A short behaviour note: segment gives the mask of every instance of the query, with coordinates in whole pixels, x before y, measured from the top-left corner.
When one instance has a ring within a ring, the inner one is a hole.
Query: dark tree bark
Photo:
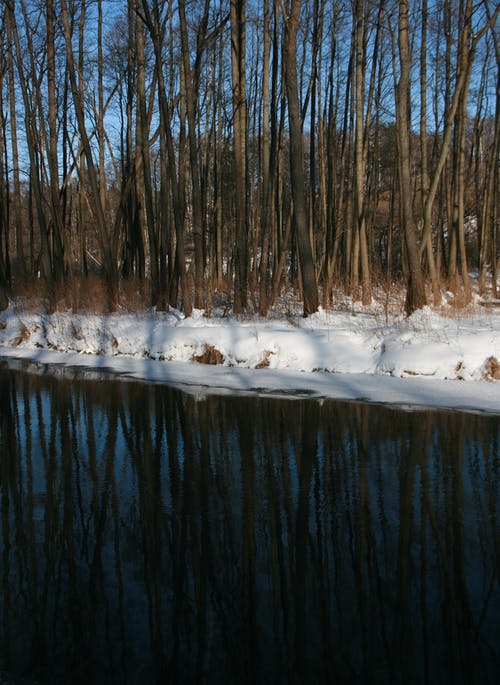
[[[6,56],[9,88],[10,122],[10,129],[12,164],[12,179],[13,189],[12,206],[14,215],[16,244],[16,270],[18,275],[24,280],[26,270],[23,233],[24,228],[21,210],[21,191],[19,161],[16,102],[15,76],[14,63],[14,47],[12,35],[11,18],[11,11],[5,6],[3,22],[6,34],[6,48],[7,52]]]
[[[189,157],[190,161],[193,232],[195,256],[195,307],[202,309],[205,305],[204,272],[205,268],[204,257],[204,229],[203,208],[198,149],[196,111],[196,100],[199,95],[199,83],[202,57],[204,49],[209,13],[209,1],[205,0],[203,14],[198,28],[196,58],[192,69],[189,58],[190,52],[185,7],[185,0],[178,0],[178,7],[180,23],[182,62],[183,62],[184,90],[188,127]]]
[[[50,177],[50,199],[53,242],[53,272],[54,286],[63,280],[65,275],[64,238],[64,231],[62,217],[62,211],[59,182],[58,141],[56,89],[55,18],[54,0],[46,0],[47,49],[48,120],[49,131],[48,162]]]
[[[158,85],[158,98],[160,113],[160,135],[164,136],[168,162],[168,173],[170,180],[176,237],[176,276],[179,280],[181,285],[181,294],[184,311],[188,317],[192,311],[192,306],[187,284],[184,260],[184,222],[185,218],[183,189],[184,177],[184,165],[180,165],[177,173],[171,117],[163,69],[163,56],[162,51],[165,29],[165,19],[161,17],[160,3],[156,0],[152,6],[152,12],[148,0],[137,0],[139,13],[148,31],[152,41],[155,61],[155,68]]]
[[[247,227],[247,113],[246,90],[246,0],[230,0],[231,40],[232,87],[233,97],[233,130],[235,198],[235,259],[234,310],[236,314],[240,314],[247,308],[247,283],[248,275],[247,252],[248,248]]]
[[[13,3],[7,7],[13,46],[15,53],[19,83],[21,90],[24,108],[24,120],[26,136],[28,145],[30,186],[31,196],[36,213],[40,239],[40,253],[37,262],[37,268],[45,282],[50,282],[52,271],[51,253],[49,241],[48,222],[45,209],[43,188],[41,180],[41,158],[40,133],[36,113],[37,104],[32,101],[35,96],[30,88],[29,79],[24,68],[23,55]],[[34,59],[32,41],[28,35],[29,56],[32,64]],[[34,79],[34,73],[30,76]]]
[[[109,228],[107,224],[101,200],[98,178],[86,125],[83,102],[78,85],[77,74],[72,45],[72,36],[71,25],[66,0],[61,0],[61,17],[63,25],[66,51],[67,67],[76,119],[86,164],[86,168],[92,197],[94,218],[100,241],[103,256],[104,272],[109,294],[109,303],[112,308],[116,305],[116,300],[118,281],[117,256],[115,247],[112,243]]]
[[[267,313],[268,303],[268,285],[270,222],[272,194],[272,188],[270,178],[270,103],[269,71],[270,59],[270,15],[269,0],[264,0],[263,11],[263,18],[264,22],[263,33],[262,85],[262,110],[261,163],[262,167],[260,193],[260,207],[261,257],[259,269],[259,313],[263,316]]]
[[[303,308],[304,316],[310,315],[317,311],[319,306],[318,291],[311,244],[308,229],[305,198],[304,165],[302,130],[302,121],[299,98],[297,75],[297,33],[299,28],[301,4],[300,0],[291,0],[285,28],[285,47],[284,62],[289,121],[290,151],[290,170],[294,221],[301,274],[303,294]]]
[[[153,192],[151,174],[151,163],[149,141],[149,122],[147,114],[145,74],[145,59],[143,25],[138,25],[136,32],[137,60],[137,86],[138,120],[136,126],[136,134],[137,146],[142,162],[141,168],[143,185],[142,192],[145,208],[145,214],[149,251],[151,290],[151,305],[160,309],[165,309],[164,296],[164,290],[160,285],[159,268],[158,243],[155,228],[155,222]]]
[[[10,272],[9,235],[9,196],[7,167],[5,163],[6,159],[5,120],[3,107],[4,83],[4,76],[6,72],[5,63],[5,57],[3,53],[3,46],[0,41],[0,311],[8,307],[8,299],[7,294],[9,289],[11,277]],[[3,25],[1,14],[0,16],[0,29]]]

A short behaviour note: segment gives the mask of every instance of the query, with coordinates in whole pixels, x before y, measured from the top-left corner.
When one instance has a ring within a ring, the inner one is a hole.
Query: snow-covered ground
[[[18,301],[0,314],[0,357],[32,360],[72,369],[76,367],[116,373],[124,377],[167,383],[200,393],[221,392],[250,392],[362,400],[410,406],[444,407],[500,413],[500,379],[500,350],[500,307],[487,308],[477,304],[470,309],[438,312],[426,307],[407,318],[400,315],[387,316],[382,307],[353,308],[328,312],[323,310],[305,320],[299,316],[241,319],[219,315],[206,318],[200,310],[187,319],[179,311],[104,315],[67,313],[37,314]]]

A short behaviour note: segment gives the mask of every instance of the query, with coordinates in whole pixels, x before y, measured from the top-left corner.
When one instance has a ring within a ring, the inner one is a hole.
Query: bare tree
[[[198,150],[196,111],[196,99],[199,94],[199,84],[210,6],[209,0],[205,0],[203,12],[198,28],[196,52],[194,65],[191,69],[189,56],[190,50],[184,0],[179,0],[178,9],[180,21],[181,47],[183,66],[182,72],[184,79],[183,87],[185,96],[188,125],[188,133],[191,181],[192,210],[193,214],[193,231],[195,255],[195,307],[200,308],[204,307],[205,294],[204,285],[204,242],[203,238],[204,230],[203,209]]]
[[[367,237],[367,205],[365,195],[365,188],[367,172],[367,130],[370,118],[370,103],[366,106],[365,97],[366,43],[366,29],[365,22],[370,21],[365,12],[365,3],[361,0],[355,0],[353,20],[355,24],[355,96],[356,100],[355,111],[356,122],[355,139],[355,200],[354,204],[357,232],[355,243],[358,247],[361,261],[362,279],[362,298],[363,304],[370,304],[372,296]],[[354,266],[357,274],[358,262],[358,249],[353,256]],[[372,65],[372,74],[376,66]],[[380,29],[379,23],[376,31]],[[365,107],[367,112],[365,119]]]
[[[57,122],[55,40],[55,15],[54,0],[46,0],[47,53],[48,118],[49,135],[48,154],[48,162],[50,177],[50,194],[51,218],[53,241],[53,278],[56,284],[63,280],[65,271],[64,242],[61,200],[60,194],[59,179],[58,144],[59,140]]]
[[[233,138],[235,179],[235,219],[236,233],[234,262],[235,266],[234,305],[235,313],[242,313],[247,307],[247,281],[248,275],[247,252],[248,247],[247,236],[247,125],[246,78],[246,0],[230,0],[231,40],[231,62],[233,105]]]
[[[17,275],[24,279],[26,267],[25,260],[23,232],[24,227],[21,209],[21,192],[18,139],[18,125],[16,107],[16,96],[14,58],[14,49],[12,33],[12,14],[5,4],[4,9],[3,25],[6,38],[6,59],[7,63],[10,115],[10,135],[12,163],[12,176],[13,194],[11,201],[14,215],[15,227],[16,257],[16,269]]]
[[[5,129],[5,115],[3,107],[4,99],[4,86],[5,76],[7,72],[6,45],[4,41],[0,39],[0,311],[4,309],[8,306],[8,301],[7,294],[10,284],[9,227],[9,203],[8,180],[7,168],[5,168],[6,150]],[[4,7],[4,11],[0,15],[0,29],[5,28],[5,16],[6,12]]]
[[[319,304],[318,292],[314,265],[312,248],[309,235],[306,212],[302,126],[297,77],[297,36],[300,20],[301,0],[291,0],[285,19],[285,45],[284,62],[289,122],[290,150],[290,165],[291,185],[293,201],[293,212],[302,282],[304,316],[310,315],[317,311]]]
[[[93,214],[102,250],[104,265],[104,272],[109,290],[110,304],[114,307],[118,284],[117,251],[113,243],[102,205],[97,172],[95,165],[86,124],[84,109],[81,92],[78,86],[77,71],[72,45],[72,36],[71,23],[66,0],[61,0],[61,16],[64,32],[68,76],[70,84],[77,125],[83,151],[93,203]]]
[[[406,311],[409,314],[427,304],[425,286],[418,247],[415,221],[411,201],[410,148],[410,114],[409,110],[410,94],[410,70],[411,60],[409,44],[408,9],[408,0],[399,0],[398,25],[399,65],[399,80],[396,97],[396,123],[398,146],[398,166],[400,190],[401,218],[403,227],[408,265]]]
[[[6,0],[0,4],[2,103],[2,223],[0,240],[3,283],[21,284],[27,270],[44,282],[50,295],[69,273],[100,272],[114,300],[121,277],[139,279],[141,292],[150,287],[151,304],[161,308],[181,304],[188,315],[194,305],[210,310],[213,294],[222,289],[238,314],[256,306],[264,316],[281,288],[299,286],[305,316],[317,310],[321,286],[324,305],[332,304],[337,285],[369,304],[374,278],[406,280],[408,313],[427,303],[426,287],[431,281],[434,301],[439,301],[441,268],[445,266],[450,284],[468,301],[472,289],[467,269],[472,260],[479,265],[481,290],[498,267],[498,196],[499,102],[489,95],[498,85],[498,5],[488,0],[415,4],[399,2],[266,0],[254,5],[244,1],[128,0],[109,27],[104,1]],[[418,128],[411,128],[411,101],[419,88]],[[476,94],[473,77],[476,67],[483,80]]]
[[[176,271],[175,278],[179,279],[181,286],[181,295],[184,308],[187,315],[191,314],[192,308],[190,296],[188,290],[184,260],[184,229],[185,213],[183,188],[184,184],[184,164],[180,165],[177,171],[172,128],[172,120],[163,68],[163,49],[165,34],[169,13],[164,13],[165,3],[160,0],[154,0],[150,8],[148,0],[137,0],[137,9],[152,41],[155,63],[155,70],[158,86],[158,101],[160,113],[160,135],[164,137],[168,163],[168,174],[170,182],[176,237]]]

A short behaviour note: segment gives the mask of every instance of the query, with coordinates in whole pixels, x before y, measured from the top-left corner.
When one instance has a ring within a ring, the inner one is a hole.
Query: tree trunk
[[[355,0],[355,44],[356,58],[355,81],[355,96],[356,100],[355,109],[356,124],[355,137],[355,200],[354,204],[357,228],[357,234],[355,244],[357,245],[356,254],[352,257],[357,261],[359,257],[361,261],[362,301],[365,306],[371,303],[372,295],[369,260],[367,241],[367,230],[365,188],[367,169],[365,145],[366,126],[370,117],[367,112],[365,123],[365,85],[366,51],[364,33],[363,0]],[[376,69],[373,64],[372,69]]]
[[[8,299],[7,295],[11,281],[10,266],[9,243],[9,193],[8,174],[4,164],[6,148],[5,131],[6,130],[3,107],[4,82],[3,55],[0,54],[0,312],[8,307]]]
[[[409,78],[411,61],[409,46],[408,23],[408,0],[400,0],[399,5],[398,38],[399,50],[400,78],[397,90],[396,111],[396,124],[398,143],[398,165],[400,188],[401,217],[403,226],[408,264],[407,289],[405,308],[408,315],[427,304],[424,281],[417,242],[416,230],[411,201],[410,146],[410,115],[409,111],[410,91],[410,82]]]
[[[262,137],[261,144],[262,168],[260,194],[261,205],[260,209],[261,229],[261,259],[259,269],[259,314],[264,317],[268,308],[268,287],[270,212],[272,200],[272,191],[270,179],[270,99],[269,76],[270,50],[269,7],[269,0],[264,0],[263,11],[264,26],[263,31],[262,93]]]
[[[160,8],[156,0],[152,5],[153,15],[148,0],[142,0],[141,7],[142,11],[141,16],[147,28],[152,40],[154,52],[156,74],[158,85],[158,98],[160,113],[160,135],[164,136],[168,162],[168,173],[170,181],[173,204],[173,209],[176,237],[176,268],[181,287],[181,295],[185,313],[190,317],[192,310],[190,296],[188,291],[184,260],[184,222],[185,218],[183,189],[184,179],[184,164],[180,165],[177,173],[172,127],[163,68],[163,54],[162,49],[164,40],[165,24],[160,17]]]
[[[299,99],[297,76],[297,34],[300,18],[301,0],[291,0],[289,15],[286,17],[284,67],[289,119],[290,153],[290,170],[294,220],[303,291],[303,306],[304,316],[309,316],[318,310],[319,304],[318,293],[313,258],[313,253],[308,230],[305,197],[303,144],[302,135],[302,122]]]
[[[32,96],[26,75],[23,66],[23,56],[15,14],[13,6],[7,8],[12,34],[13,45],[15,50],[18,73],[25,113],[25,124],[27,144],[30,164],[29,172],[31,197],[36,210],[36,215],[40,237],[40,249],[39,264],[37,265],[42,277],[46,282],[50,282],[52,274],[51,254],[48,233],[47,219],[44,207],[44,200],[41,179],[40,161],[41,156],[39,126],[37,125],[35,107],[32,102]],[[34,258],[30,262],[34,267]],[[27,42],[32,48],[32,41]],[[33,241],[31,241],[31,249],[33,249]],[[32,61],[35,55],[31,54]]]
[[[59,187],[58,146],[57,117],[56,88],[55,39],[55,17],[54,0],[47,0],[46,4],[47,18],[47,73],[48,95],[48,116],[49,132],[48,163],[50,175],[50,190],[53,243],[53,272],[54,286],[64,280],[65,270],[62,212]]]
[[[248,273],[247,254],[248,248],[247,225],[247,120],[246,85],[246,0],[230,0],[231,37],[231,49],[233,112],[234,177],[235,185],[235,272],[234,295],[234,312],[238,314],[243,313],[247,306],[247,287]]]
[[[86,128],[84,108],[78,87],[74,56],[72,46],[72,36],[71,27],[66,0],[61,0],[61,16],[63,25],[66,50],[67,68],[72,94],[77,124],[86,163],[88,177],[93,204],[93,213],[102,249],[105,275],[109,297],[109,303],[112,308],[116,305],[116,298],[118,283],[118,273],[116,259],[116,251],[112,244],[101,201],[98,179],[93,158],[92,151]]]
[[[188,137],[190,160],[192,211],[193,231],[195,258],[195,307],[202,309],[205,305],[204,274],[204,228],[202,196],[196,122],[196,98],[198,94],[198,87],[203,49],[208,20],[209,2],[205,0],[204,11],[199,25],[196,56],[194,68],[191,70],[189,57],[190,53],[185,8],[185,0],[179,0],[178,5],[180,24],[182,58],[183,62],[184,88],[188,126]]]
[[[151,163],[149,141],[149,123],[147,114],[145,80],[145,56],[143,30],[142,25],[138,25],[136,33],[137,57],[137,86],[138,119],[136,126],[138,151],[142,160],[142,168],[143,194],[145,209],[145,215],[149,249],[149,253],[151,288],[151,305],[163,310],[164,306],[161,290],[159,275],[158,243],[156,239],[153,193],[151,174]]]
[[[25,255],[24,250],[23,222],[21,210],[21,190],[19,166],[19,156],[17,126],[16,99],[14,64],[14,48],[12,35],[11,18],[11,12],[6,8],[4,20],[6,29],[7,47],[7,66],[9,86],[10,123],[12,164],[13,191],[13,196],[12,200],[15,225],[16,247],[16,271],[23,280],[26,273]]]
[[[432,234],[431,229],[425,230],[425,202],[429,192],[428,142],[427,137],[427,37],[428,12],[427,0],[423,0],[422,7],[421,47],[420,66],[420,139],[421,161],[421,195],[422,217],[424,228],[424,236],[427,260],[432,285],[433,299],[435,304],[439,304],[441,297],[432,244]]]

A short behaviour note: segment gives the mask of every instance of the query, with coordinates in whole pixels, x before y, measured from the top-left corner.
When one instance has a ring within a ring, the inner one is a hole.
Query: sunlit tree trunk
[[[407,291],[405,307],[408,314],[426,305],[427,300],[417,241],[416,229],[411,202],[410,143],[410,114],[409,110],[410,92],[410,73],[411,59],[409,46],[408,19],[408,0],[401,0],[399,4],[398,27],[399,62],[400,73],[396,101],[396,124],[398,144],[398,163],[400,194],[401,212],[408,264]]]
[[[246,0],[230,0],[231,42],[231,61],[233,105],[233,131],[235,199],[235,258],[234,311],[238,314],[243,312],[247,305],[248,266],[247,207],[247,112],[246,87]]]
[[[491,31],[497,70],[495,112],[493,140],[491,145],[489,161],[485,181],[485,191],[482,206],[481,235],[480,260],[479,264],[480,276],[480,286],[484,291],[488,266],[491,270],[491,276],[493,297],[499,297],[498,275],[500,268],[500,246],[499,242],[500,210],[500,195],[498,191],[500,184],[500,166],[498,162],[500,155],[500,39],[495,29],[495,22],[491,23],[490,12],[487,12]]]
[[[497,55],[498,73],[494,133],[494,137],[491,147],[488,167],[486,171],[485,190],[482,207],[481,238],[479,263],[480,281],[480,291],[484,292],[486,288],[486,279],[488,268],[491,269],[493,296],[498,297],[497,275],[500,264],[500,259],[498,255],[498,237],[500,221],[500,200],[498,190],[500,186],[500,166],[498,162],[500,153],[500,51]]]
[[[362,296],[362,304],[370,304],[372,296],[371,282],[367,238],[367,210],[365,196],[365,187],[367,171],[367,159],[365,141],[367,123],[369,119],[368,111],[365,118],[365,81],[366,57],[364,17],[364,0],[356,0],[354,7],[354,14],[353,18],[355,25],[354,37],[355,43],[355,97],[356,101],[355,108],[356,125],[355,136],[355,197],[354,206],[358,233],[356,241],[358,247],[361,266]],[[358,253],[352,258],[358,260]],[[375,70],[375,64],[371,68]],[[357,293],[352,293],[356,297]]]
[[[312,248],[308,229],[305,198],[302,127],[297,76],[297,33],[299,28],[301,4],[300,0],[291,0],[288,16],[286,17],[284,67],[289,119],[290,153],[290,171],[293,202],[293,213],[301,275],[303,294],[303,306],[304,316],[310,315],[318,310],[319,302]]]
[[[431,279],[434,303],[439,304],[441,297],[433,250],[432,239],[432,233],[430,229],[425,230],[425,223],[426,219],[424,206],[429,193],[429,176],[428,153],[427,126],[427,43],[428,5],[427,0],[422,0],[422,7],[421,48],[420,65],[420,142],[421,164],[421,201],[424,226],[424,234],[426,254],[429,271]]]

